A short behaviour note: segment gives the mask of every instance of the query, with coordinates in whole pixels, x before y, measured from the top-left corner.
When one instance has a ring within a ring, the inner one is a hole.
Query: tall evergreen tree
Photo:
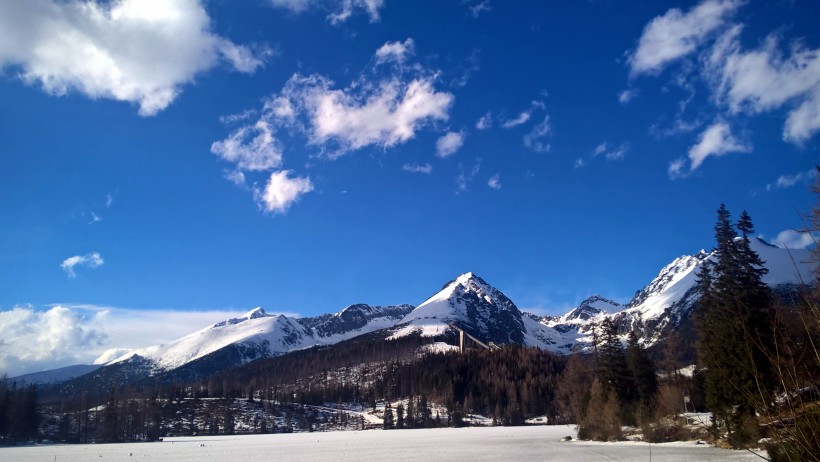
[[[405,424],[404,419],[404,407],[402,403],[397,404],[396,413],[396,428],[400,428],[398,429],[404,428]]]
[[[640,406],[649,411],[653,406],[654,399],[658,388],[657,376],[654,364],[643,347],[639,344],[636,332],[632,330],[628,337],[626,357],[628,367],[632,374],[636,392],[636,398]]]
[[[383,428],[386,430],[394,428],[393,411],[390,404],[388,402],[384,411],[383,424]]]
[[[628,367],[624,350],[619,337],[617,327],[610,317],[606,317],[601,323],[600,345],[598,346],[600,370],[600,374],[605,392],[614,391],[622,405],[632,403],[635,397],[635,384],[631,373]]]
[[[760,258],[751,248],[750,236],[754,233],[751,218],[744,210],[735,228],[732,224],[728,210],[722,203],[717,213],[718,219],[715,226],[716,246],[714,253],[714,263],[707,261],[702,264],[697,281],[700,298],[696,314],[699,335],[698,346],[699,363],[704,369],[707,407],[715,414],[716,421],[725,426],[732,444],[740,447],[745,439],[754,439],[754,432],[744,433],[751,428],[756,428],[755,424],[746,424],[754,421],[755,409],[762,395],[772,385],[769,378],[771,369],[766,350],[771,342],[773,317],[771,292],[761,280],[766,271]]]

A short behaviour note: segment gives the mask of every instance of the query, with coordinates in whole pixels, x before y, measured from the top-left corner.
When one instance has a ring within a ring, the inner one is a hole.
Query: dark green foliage
[[[774,322],[771,291],[761,280],[766,271],[759,257],[750,247],[750,238],[754,231],[750,216],[744,210],[735,228],[731,223],[729,211],[721,204],[715,229],[716,243],[714,263],[703,262],[698,278],[699,301],[696,311],[699,339],[698,343],[699,363],[704,369],[706,405],[714,412],[717,422],[728,433],[730,442],[738,448],[756,438],[755,425],[751,424],[763,394],[772,389],[771,366],[767,350],[773,339],[772,326]]]
[[[400,429],[405,427],[404,414],[404,407],[402,403],[399,403],[396,408],[396,428]]]
[[[654,407],[654,401],[658,388],[657,376],[654,364],[649,357],[646,351],[638,342],[638,338],[635,331],[631,331],[628,337],[626,356],[627,365],[632,375],[635,386],[635,396],[638,407],[648,415]]]
[[[37,439],[40,421],[38,394],[36,385],[19,385],[15,382],[11,382],[4,376],[0,381],[0,445],[12,445]]]
[[[393,400],[419,393],[420,397],[412,409],[408,404],[406,421],[410,426],[414,418],[417,426],[431,426],[435,420],[428,405],[428,399],[441,404],[450,402],[459,412],[468,413],[465,402],[471,406],[472,412],[488,416],[500,411],[499,417],[505,425],[523,424],[523,419],[546,414],[552,418],[555,414],[553,403],[557,379],[564,366],[564,359],[542,350],[511,345],[495,351],[479,350],[469,350],[462,354],[451,353],[426,355],[415,362],[397,364],[372,384],[375,394]]]
[[[619,337],[617,328],[611,318],[607,317],[602,321],[600,341],[598,348],[600,370],[599,375],[605,393],[614,392],[621,403],[631,403],[636,399],[634,378],[628,366],[626,357]]]
[[[383,428],[386,430],[394,428],[394,418],[392,409],[390,404],[387,402],[383,417]]]

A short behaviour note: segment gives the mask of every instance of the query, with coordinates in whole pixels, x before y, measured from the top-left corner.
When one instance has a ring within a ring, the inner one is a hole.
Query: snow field
[[[497,461],[501,460],[578,461],[648,461],[659,461],[752,461],[760,459],[748,452],[727,450],[697,445],[693,442],[654,444],[631,442],[607,443],[573,441],[563,442],[562,437],[575,434],[574,426],[533,426],[529,427],[482,427],[383,431],[379,430],[317,433],[167,438],[163,442],[95,445],[46,445],[22,447],[0,448],[0,460],[6,462],[31,461],[35,462],[96,461],[132,461],[140,460],[185,462],[206,460],[232,462],[283,461],[303,461],[310,462],[380,460],[423,461]]]

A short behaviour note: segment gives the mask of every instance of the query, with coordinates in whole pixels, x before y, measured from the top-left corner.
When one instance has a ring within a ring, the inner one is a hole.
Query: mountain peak
[[[405,325],[394,336],[399,337],[414,332],[420,332],[424,336],[432,336],[441,335],[453,323],[478,338],[500,344],[513,343],[523,343],[525,330],[521,313],[508,297],[471,272],[467,272],[446,284],[440,291],[428,299],[405,317],[399,324]]]
[[[256,307],[245,314],[242,318],[250,319],[254,319],[268,316],[265,310],[261,307]]]
[[[237,318],[233,318],[213,324],[210,329],[219,328],[240,323],[254,319],[269,317],[272,315],[268,315],[262,307],[256,307],[248,312],[242,316]]]
[[[585,321],[603,314],[613,313],[622,309],[622,305],[616,302],[596,294],[591,296],[584,300],[575,308],[560,318],[561,323],[575,320]]]

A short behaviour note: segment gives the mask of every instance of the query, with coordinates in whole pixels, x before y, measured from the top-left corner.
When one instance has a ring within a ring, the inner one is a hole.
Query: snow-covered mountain
[[[392,326],[414,308],[409,305],[380,307],[365,305],[352,305],[335,314],[329,314],[311,318],[292,318],[284,315],[268,314],[259,306],[242,316],[217,323],[166,344],[152,346],[130,352],[106,363],[108,367],[138,357],[150,364],[154,373],[170,371],[230,347],[232,355],[237,356],[227,363],[236,365],[264,357],[276,356],[292,351],[318,345],[328,345]]]
[[[313,346],[330,345],[365,334],[383,331],[367,340],[394,339],[416,334],[426,337],[445,337],[454,325],[485,343],[505,344],[514,343],[542,348],[564,354],[588,347],[592,340],[593,327],[611,315],[623,336],[634,329],[646,346],[654,345],[671,332],[681,328],[689,319],[697,297],[695,286],[698,269],[703,262],[714,257],[710,252],[701,251],[693,255],[680,256],[668,265],[625,306],[597,295],[590,297],[562,316],[542,318],[519,310],[507,296],[473,273],[462,274],[416,308],[409,305],[387,306],[352,305],[336,313],[309,318],[300,318],[268,314],[261,308],[254,309],[243,316],[220,322],[166,344],[152,346],[121,355],[90,374],[96,377],[137,377],[174,371],[180,378],[204,376],[257,359],[278,355]],[[796,292],[802,281],[812,282],[814,264],[808,250],[785,250],[755,238],[751,243],[769,271],[763,280],[778,293]]]
[[[696,254],[681,256],[663,268],[647,286],[637,292],[631,301],[619,310],[617,304],[601,307],[601,311],[585,307],[586,301],[562,317],[541,319],[544,325],[557,329],[563,334],[566,341],[572,341],[582,348],[591,342],[592,325],[601,321],[605,311],[609,311],[624,336],[631,330],[636,330],[643,344],[649,346],[656,344],[668,333],[675,330],[689,318],[697,298],[696,281],[700,266],[706,260],[715,258],[712,253],[702,250]],[[814,280],[813,271],[815,265],[808,250],[788,250],[774,246],[757,237],[751,240],[751,248],[760,256],[769,272],[762,280],[780,294],[795,293],[803,283],[810,283]]]
[[[401,320],[393,331],[390,338],[397,338],[416,333],[426,337],[440,336],[451,329],[452,324],[486,343],[505,344],[514,343],[547,348],[555,344],[557,337],[554,331],[539,323],[536,318],[520,311],[508,297],[474,274],[469,272],[461,275],[447,284],[437,293],[425,301]]]
[[[658,276],[646,287],[637,293],[622,312],[616,314],[615,320],[622,331],[637,330],[644,344],[651,345],[662,339],[665,334],[679,326],[690,314],[697,299],[696,282],[700,266],[708,259],[715,260],[714,254],[702,250],[694,255],[680,257],[662,269]],[[816,265],[811,256],[811,252],[805,249],[789,250],[772,245],[759,238],[752,238],[750,242],[751,248],[761,257],[768,272],[763,278],[763,282],[770,286],[774,291],[782,296],[792,295],[796,298],[801,285],[814,282],[813,271]]]
[[[87,374],[99,368],[99,365],[73,365],[46,371],[27,374],[9,378],[14,382],[43,385],[63,382],[67,380]]]

